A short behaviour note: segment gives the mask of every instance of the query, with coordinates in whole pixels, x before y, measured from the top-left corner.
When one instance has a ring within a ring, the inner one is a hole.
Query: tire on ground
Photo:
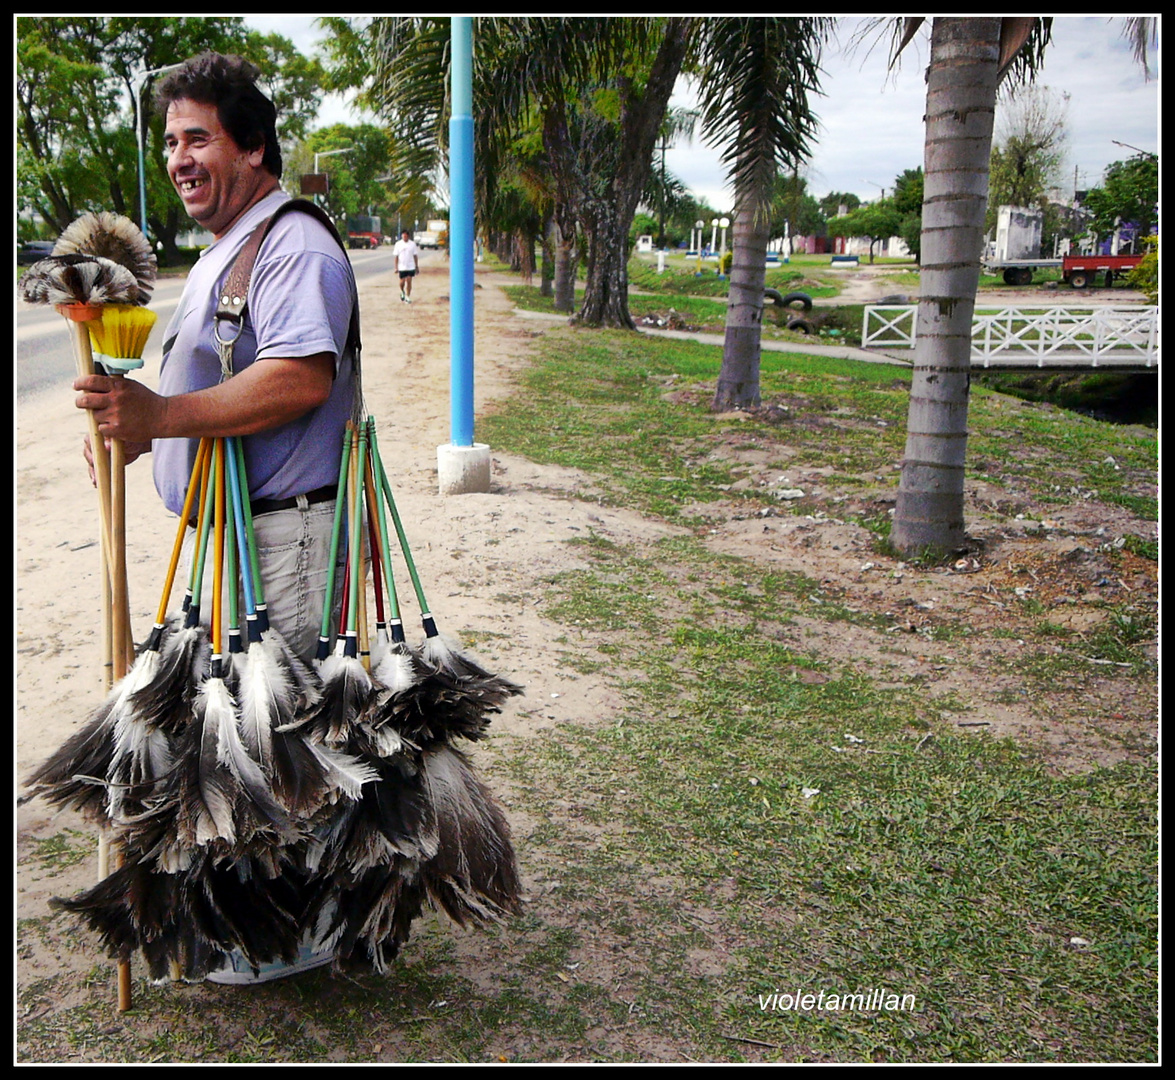
[[[764,293],[764,298],[773,302],[776,306],[789,307],[796,303],[800,304],[802,311],[806,313],[812,309],[813,301],[808,294],[801,292],[793,292],[786,294],[782,294],[774,288],[765,288]]]

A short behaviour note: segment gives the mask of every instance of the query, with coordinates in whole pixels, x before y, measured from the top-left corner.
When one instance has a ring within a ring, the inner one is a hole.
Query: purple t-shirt
[[[286,498],[337,483],[343,432],[353,406],[354,359],[345,350],[352,308],[358,301],[351,265],[337,242],[321,224],[307,214],[291,212],[277,222],[262,244],[253,270],[247,319],[233,350],[234,373],[264,358],[295,358],[334,353],[336,376],[327,402],[291,423],[243,438],[251,498]],[[278,190],[249,209],[226,234],[205,250],[189,275],[181,301],[165,333],[159,393],[171,396],[211,387],[222,380],[213,319],[220,287],[250,232],[290,196]],[[199,440],[158,438],[153,444],[155,485],[167,508],[180,514]]]

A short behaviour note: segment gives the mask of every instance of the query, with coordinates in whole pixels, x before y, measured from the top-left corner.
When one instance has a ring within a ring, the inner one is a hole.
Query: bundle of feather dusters
[[[307,937],[334,949],[336,966],[368,965],[382,972],[408,937],[411,924],[427,903],[464,927],[518,911],[521,890],[506,817],[460,747],[485,735],[490,716],[522,689],[431,638],[422,649],[386,644],[369,674],[327,661],[313,667],[300,661],[272,631],[233,657],[221,679],[211,677],[209,631],[172,620],[157,628],[130,671],[77,733],[27,780],[34,793],[96,821],[121,848],[123,864],[94,887],[57,905],[84,918],[117,960],[142,952],[152,978],[200,979],[237,949],[256,967],[274,960],[292,961]]]

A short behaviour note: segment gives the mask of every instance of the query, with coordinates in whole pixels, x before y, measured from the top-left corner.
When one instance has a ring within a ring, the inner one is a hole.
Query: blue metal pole
[[[474,361],[473,312],[474,290],[474,154],[472,102],[472,26],[470,17],[453,17],[451,21],[451,90],[452,112],[450,122],[450,216],[449,231],[451,322],[451,441],[454,446],[473,447],[473,400]]]

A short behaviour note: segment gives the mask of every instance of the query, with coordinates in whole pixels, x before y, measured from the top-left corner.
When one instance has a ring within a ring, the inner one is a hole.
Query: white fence
[[[972,329],[972,362],[985,366],[1035,366],[1043,368],[1052,364],[1102,366],[1155,367],[1159,360],[1158,308],[1149,306],[1058,307],[1040,308],[975,308]],[[864,348],[913,348],[916,340],[916,305],[867,305],[865,311],[862,344]]]

